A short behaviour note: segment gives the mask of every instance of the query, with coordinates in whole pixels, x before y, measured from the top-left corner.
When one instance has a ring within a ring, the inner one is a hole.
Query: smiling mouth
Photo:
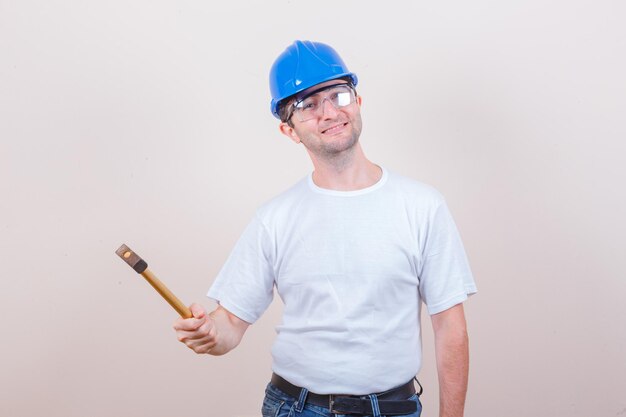
[[[348,122],[347,122],[336,125],[324,130],[323,129],[321,133],[324,134],[331,134],[335,132],[340,130],[348,124]]]

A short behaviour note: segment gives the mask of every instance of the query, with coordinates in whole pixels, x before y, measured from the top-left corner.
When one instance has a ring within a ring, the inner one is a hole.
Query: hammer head
[[[144,272],[147,268],[147,263],[138,255],[127,246],[123,244],[116,250],[116,254],[130,266],[138,273]]]

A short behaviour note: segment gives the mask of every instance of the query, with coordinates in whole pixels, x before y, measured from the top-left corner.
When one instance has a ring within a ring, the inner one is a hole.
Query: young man
[[[194,317],[174,323],[179,340],[196,352],[221,355],[238,346],[248,326],[256,321],[272,301],[274,286],[284,303],[284,317],[272,349],[274,373],[266,390],[263,417],[361,415],[378,417],[390,415],[419,416],[422,408],[413,381],[421,365],[420,303],[425,302],[433,322],[440,389],[440,417],[459,417],[463,415],[468,373],[468,341],[462,304],[476,289],[459,235],[442,196],[435,189],[393,173],[367,160],[359,141],[362,126],[360,108],[362,100],[355,90],[358,81],[333,48],[321,43],[297,40],[278,57],[270,72],[271,110],[281,120],[280,131],[294,142],[304,146],[313,163],[314,172],[260,208],[241,237],[207,295],[220,303],[210,315],[198,303],[191,306]]]

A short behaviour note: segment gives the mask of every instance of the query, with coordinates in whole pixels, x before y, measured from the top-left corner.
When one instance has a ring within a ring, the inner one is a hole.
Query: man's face
[[[301,117],[297,114],[293,114],[291,118],[292,127],[285,123],[281,123],[280,131],[297,143],[302,143],[313,157],[326,159],[334,157],[353,148],[357,144],[362,128],[362,124],[360,112],[361,99],[360,95],[350,104],[343,106],[334,105],[332,99],[333,90],[330,86],[347,85],[344,80],[333,80],[313,86],[300,94],[296,99],[301,99],[318,90],[325,89],[314,94],[313,98],[320,106],[314,116]]]

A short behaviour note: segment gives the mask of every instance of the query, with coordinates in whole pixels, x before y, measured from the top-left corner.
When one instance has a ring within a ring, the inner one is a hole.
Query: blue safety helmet
[[[356,86],[358,82],[356,74],[350,72],[338,53],[331,47],[323,43],[308,41],[295,41],[276,59],[271,68],[270,72],[271,112],[275,117],[280,118],[278,111],[281,101],[317,84],[339,78],[347,77],[351,79],[352,85]]]

